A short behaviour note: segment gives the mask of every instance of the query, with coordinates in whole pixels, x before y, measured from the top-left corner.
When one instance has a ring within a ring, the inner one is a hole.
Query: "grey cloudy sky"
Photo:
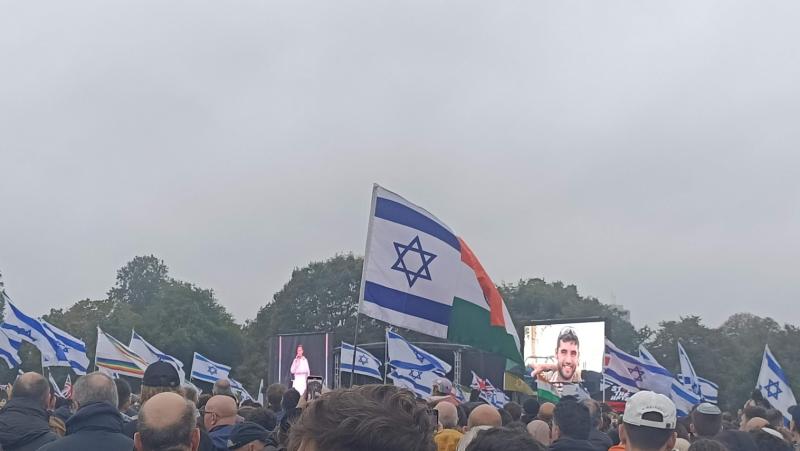
[[[292,268],[345,251],[363,252],[371,184],[376,181],[434,212],[469,243],[497,283],[535,276],[577,284],[582,294],[625,305],[638,325],[694,313],[716,326],[731,313],[747,311],[799,324],[800,134],[800,3],[789,1],[540,2],[536,1],[115,1],[26,2],[1,0],[0,13],[0,265],[9,292],[19,305],[37,315],[83,298],[101,298],[114,281],[115,271],[134,256],[153,253],[165,260],[174,276],[213,289],[238,320],[249,319],[289,278]]]

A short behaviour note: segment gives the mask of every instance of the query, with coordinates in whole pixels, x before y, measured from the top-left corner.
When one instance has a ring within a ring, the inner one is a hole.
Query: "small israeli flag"
[[[420,348],[410,343],[398,334],[390,330],[387,330],[386,337],[388,345],[388,354],[389,364],[399,369],[410,370],[412,369],[425,372],[430,371],[441,375],[445,375],[450,372],[452,367],[447,362]]]
[[[196,352],[194,354],[192,366],[191,378],[211,383],[213,383],[220,379],[230,379],[229,374],[232,367],[215,362]]]
[[[782,413],[787,425],[792,417],[789,412],[789,408],[797,404],[795,397],[788,383],[788,380],[784,372],[767,345],[763,355],[762,364],[757,383],[757,388],[771,405]]]
[[[380,360],[370,353],[362,348],[358,347],[355,356],[355,368],[353,365],[353,345],[343,342],[341,348],[340,367],[342,372],[353,372],[382,380],[381,368],[382,364]]]

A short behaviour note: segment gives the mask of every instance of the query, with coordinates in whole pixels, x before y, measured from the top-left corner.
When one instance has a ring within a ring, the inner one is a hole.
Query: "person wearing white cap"
[[[631,396],[627,402],[623,416],[623,423],[620,427],[620,438],[626,445],[626,451],[666,451],[673,450],[675,446],[677,435],[675,431],[677,419],[675,404],[666,396],[649,391],[640,391]]]

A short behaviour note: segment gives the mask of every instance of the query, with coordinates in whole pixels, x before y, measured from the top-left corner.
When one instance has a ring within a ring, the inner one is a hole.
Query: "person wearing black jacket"
[[[100,451],[108,451],[129,450],[133,448],[133,441],[122,433],[123,421],[117,407],[118,403],[118,396],[115,382],[108,376],[100,372],[96,372],[80,377],[76,382],[73,388],[73,399],[78,407],[77,412],[66,421],[66,436],[60,440],[47,444],[38,450],[43,451],[81,451],[85,450]]]
[[[37,373],[29,372],[20,376],[13,385],[11,399],[0,413],[0,448],[6,451],[35,451],[45,444],[55,441],[58,437],[49,428],[48,421],[49,415],[47,410],[52,407],[49,384],[43,376]]]

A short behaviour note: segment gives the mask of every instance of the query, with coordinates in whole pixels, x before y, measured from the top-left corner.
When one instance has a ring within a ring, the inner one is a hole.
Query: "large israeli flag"
[[[763,355],[762,364],[758,378],[757,384],[757,388],[771,405],[782,413],[787,425],[793,416],[789,412],[789,408],[797,404],[795,397],[789,385],[787,377],[779,364],[767,345]]]
[[[700,403],[702,400],[699,395],[695,394],[691,389],[686,387],[679,379],[673,379],[668,387],[669,389],[668,393],[659,392],[669,397],[676,406],[677,413],[679,417],[683,417],[687,416],[694,406]],[[653,355],[641,344],[639,350],[640,359],[644,362],[659,368],[669,374],[669,372],[659,364]]]
[[[718,402],[719,385],[715,383],[699,376],[695,377],[696,382],[699,386],[703,401],[709,402],[715,404]],[[679,373],[676,378],[684,385],[691,387],[691,378]]]
[[[21,366],[21,360],[18,354],[19,349],[21,345],[21,342],[11,340],[1,329],[0,332],[0,359],[3,359],[10,368]]]
[[[400,368],[396,368],[388,374],[388,378],[392,379],[393,385],[407,389],[413,392],[420,398],[426,398],[432,395],[432,388],[437,380],[443,377],[431,371],[423,371],[416,369]]]
[[[8,337],[13,340],[18,342],[25,341],[31,343],[40,351],[43,365],[46,366],[70,366],[66,353],[64,344],[57,340],[47,331],[39,320],[25,314],[15,306],[7,295],[3,293],[7,307],[5,317],[5,322],[0,326]]]
[[[90,362],[87,356],[85,343],[79,339],[43,320],[40,321],[46,331],[56,340],[62,344],[69,365],[76,374],[81,375],[85,375],[89,366]],[[66,366],[62,364],[51,366]]]
[[[229,374],[232,367],[215,362],[196,352],[195,351],[193,358],[191,378],[211,383],[213,383],[221,379],[230,379]]]
[[[382,380],[381,368],[382,364],[380,360],[370,353],[358,346],[355,356],[355,368],[353,365],[353,353],[354,349],[352,345],[344,342],[342,342],[340,358],[340,369],[344,372],[353,372]]]
[[[398,334],[388,329],[386,335],[389,364],[396,368],[406,370],[430,371],[441,375],[445,375],[450,372],[452,367],[447,362],[420,348],[410,343]]]
[[[148,342],[133,330],[129,346],[129,348],[143,359],[149,364],[159,361],[165,361],[175,367],[178,372],[181,381],[185,381],[185,373],[183,369],[183,364],[179,359],[162,352]]]
[[[656,362],[652,362],[627,354],[615,346],[610,340],[606,339],[604,374],[609,381],[624,388],[629,391],[634,392],[641,390],[649,390],[669,396],[674,379],[671,373]]]

